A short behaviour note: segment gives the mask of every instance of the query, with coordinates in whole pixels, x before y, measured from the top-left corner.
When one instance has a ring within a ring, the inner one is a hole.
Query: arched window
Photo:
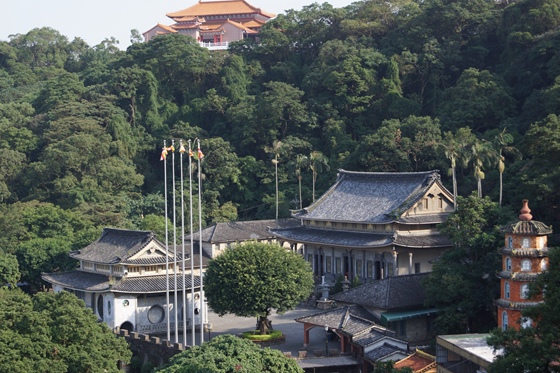
[[[104,306],[103,308],[104,299],[103,295],[99,295],[97,299],[97,312],[100,318],[103,319],[104,313]]]
[[[543,258],[542,260],[541,258],[540,267],[541,271],[546,271],[547,269],[547,263],[545,258]]]
[[[508,316],[506,311],[503,311],[502,314],[502,330],[505,331],[507,330],[508,326]]]
[[[505,268],[503,268],[507,271],[511,271],[511,268],[512,262],[510,257],[506,257],[505,264]]]
[[[511,236],[508,236],[508,248],[510,248],[510,250],[513,246],[513,240]]]
[[[522,284],[520,288],[520,295],[522,299],[528,299],[529,287],[529,285],[527,284]]]
[[[505,299],[509,299],[510,297],[510,286],[509,282],[505,282],[504,287],[504,295]]]
[[[529,238],[525,237],[522,240],[522,248],[529,248],[530,242]]]
[[[521,263],[521,270],[524,271],[530,271],[531,269],[531,261],[528,259],[523,259]]]

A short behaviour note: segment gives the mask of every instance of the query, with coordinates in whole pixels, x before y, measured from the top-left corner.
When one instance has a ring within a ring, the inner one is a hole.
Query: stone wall
[[[133,352],[133,356],[137,356],[143,364],[150,362],[155,367],[159,367],[169,362],[169,359],[173,356],[185,350],[185,348],[182,343],[172,343],[158,337],[125,330],[120,330],[117,328],[114,333],[118,336],[126,339],[129,345],[130,350]],[[125,366],[122,370],[129,371]]]

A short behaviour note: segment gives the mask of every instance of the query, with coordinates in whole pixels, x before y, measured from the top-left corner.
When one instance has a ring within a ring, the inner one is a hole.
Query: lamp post
[[[324,326],[325,334],[325,342],[326,352],[326,356],[330,355],[329,354],[328,345],[328,332],[329,328],[328,325],[326,325]]]

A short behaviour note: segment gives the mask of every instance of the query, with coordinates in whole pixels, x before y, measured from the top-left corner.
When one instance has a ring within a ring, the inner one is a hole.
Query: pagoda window
[[[529,248],[530,241],[529,238],[525,237],[522,240],[522,248]]]
[[[523,317],[521,322],[521,326],[522,328],[526,328],[531,327],[532,323],[532,322],[531,318],[525,317]]]
[[[373,278],[373,262],[371,261],[367,261],[367,265],[366,263],[367,269],[367,277],[369,278]]]
[[[542,258],[544,259],[541,259],[540,266],[541,271],[546,271],[547,269],[547,263],[546,259]]]
[[[83,267],[84,269],[93,270],[94,267],[92,262],[81,262],[83,263]]]
[[[511,259],[510,257],[506,257],[505,262],[504,270],[509,271],[511,271],[512,263]]]
[[[513,238],[510,236],[508,236],[508,242],[507,247],[511,249],[513,246]]]
[[[531,269],[531,261],[528,259],[523,259],[521,263],[521,270],[524,271],[530,271]]]
[[[326,265],[325,272],[327,273],[331,273],[332,269],[332,257],[330,256],[326,256],[325,261]]]
[[[504,285],[504,297],[505,299],[509,299],[510,297],[510,286],[509,282],[505,282]]]
[[[529,285],[527,284],[522,284],[520,288],[520,297],[523,299],[528,299],[529,295]]]
[[[507,330],[508,326],[508,316],[506,311],[503,311],[502,314],[502,330],[505,331]]]

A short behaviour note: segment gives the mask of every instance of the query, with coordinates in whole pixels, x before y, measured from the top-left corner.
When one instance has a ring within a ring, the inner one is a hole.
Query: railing
[[[227,50],[229,42],[199,42],[199,45],[210,50]]]

